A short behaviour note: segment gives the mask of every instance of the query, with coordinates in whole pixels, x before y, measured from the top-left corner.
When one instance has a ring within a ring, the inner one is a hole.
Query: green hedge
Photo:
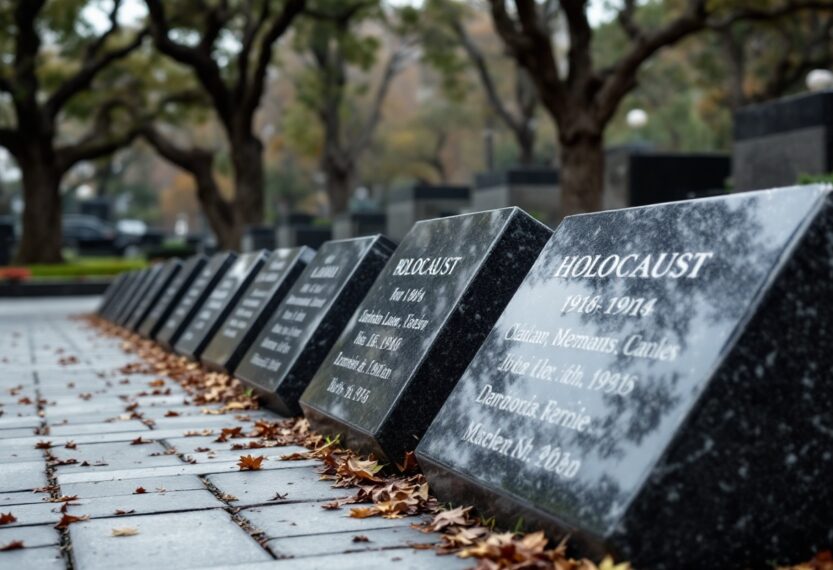
[[[147,267],[147,261],[140,259],[105,258],[96,258],[86,259],[82,258],[61,264],[35,264],[26,267],[31,271],[32,277],[37,279],[70,278],[77,278],[86,277],[91,278],[112,276],[125,271]]]

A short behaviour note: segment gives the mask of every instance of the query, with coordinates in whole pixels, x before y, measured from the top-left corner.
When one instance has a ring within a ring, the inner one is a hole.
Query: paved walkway
[[[415,519],[349,519],[348,510],[326,511],[320,503],[354,493],[350,489],[335,489],[318,479],[311,461],[281,462],[278,457],[302,448],[286,447],[256,450],[267,458],[261,471],[241,472],[236,464],[242,452],[231,450],[232,443],[246,443],[245,438],[216,444],[216,435],[222,428],[242,425],[247,432],[257,418],[279,419],[269,411],[246,412],[246,416],[205,415],[201,406],[188,405],[186,392],[170,380],[160,387],[157,377],[118,373],[121,367],[136,360],[121,350],[119,340],[101,338],[68,315],[93,310],[96,299],[0,300],[0,515],[11,513],[15,521],[0,525],[0,549],[21,540],[25,548],[0,552],[0,568],[73,568],[81,570],[124,568],[338,568],[464,568],[473,565],[457,558],[409,548],[407,544],[428,542],[437,538],[410,528]],[[63,518],[61,496],[77,496],[66,509],[66,515],[90,517],[60,530],[54,527]],[[136,403],[151,426],[131,417]],[[48,441],[57,462],[47,466],[45,445]],[[212,429],[215,435],[184,436],[188,432]]]

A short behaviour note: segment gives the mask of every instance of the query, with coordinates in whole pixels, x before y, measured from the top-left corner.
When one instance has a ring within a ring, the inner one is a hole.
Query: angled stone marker
[[[154,288],[163,268],[162,264],[156,263],[147,268],[145,277],[141,286],[135,292],[133,298],[121,313],[118,318],[117,323],[124,327],[133,317],[139,306],[143,304],[144,300]]]
[[[245,352],[308,263],[315,257],[315,251],[307,247],[300,248],[283,248],[271,252],[262,269],[243,293],[201,355],[202,362],[213,369],[232,373]]]
[[[116,291],[107,306],[103,310],[101,314],[103,318],[112,322],[118,314],[118,313],[130,297],[129,294],[136,284],[142,270],[133,270],[125,274],[125,277],[118,291]]]
[[[158,303],[165,290],[171,283],[181,269],[183,264],[181,260],[174,258],[164,263],[154,283],[147,293],[137,305],[130,318],[126,321],[125,325],[129,330],[137,331],[154,306]]]
[[[299,398],[361,301],[393,252],[395,244],[384,236],[379,235],[362,238],[330,241],[324,244],[282,301],[272,312],[235,371],[235,375],[254,388],[267,406],[287,416],[300,415]]]
[[[548,528],[555,537],[571,533],[573,542],[595,557],[608,550],[640,569],[761,568],[806,560],[833,543],[831,519],[833,458],[833,349],[831,287],[833,280],[833,205],[829,188],[812,186],[740,194],[565,218],[417,448],[417,457],[438,499],[476,505],[484,517],[495,515],[503,527],[512,529],[520,517],[531,526]]]
[[[161,328],[178,305],[180,300],[190,288],[192,283],[202,271],[209,259],[203,255],[199,254],[185,260],[181,269],[162,293],[156,304],[152,306],[149,313],[140,326],[138,331],[143,337],[154,339]]]
[[[128,272],[123,272],[116,276],[106,290],[98,307],[96,310],[96,315],[103,316],[106,312],[108,307],[118,295],[118,293],[128,278],[129,274]]]
[[[157,334],[155,339],[167,349],[172,350],[179,337],[200,309],[207,298],[237,258],[237,254],[233,252],[221,252],[212,256],[180,299],[168,318]]]
[[[225,274],[212,289],[205,301],[188,324],[174,346],[175,351],[192,359],[198,359],[205,347],[228,316],[239,298],[261,269],[266,259],[268,253],[266,250],[240,255]]]
[[[301,398],[301,406],[315,428],[328,434],[341,434],[346,445],[392,461],[402,461],[404,452],[413,449],[540,252],[552,231],[516,207],[418,222],[413,226],[364,298]]]
[[[95,312],[99,316],[103,318],[107,315],[108,308],[114,304],[119,297],[119,293],[128,281],[130,281],[130,272],[125,271],[124,273],[119,273],[104,293],[101,299],[101,302]]]
[[[120,324],[124,318],[141,298],[146,289],[149,281],[152,280],[156,272],[156,266],[150,266],[139,271],[130,289],[125,294],[120,305],[113,314],[112,322]]]

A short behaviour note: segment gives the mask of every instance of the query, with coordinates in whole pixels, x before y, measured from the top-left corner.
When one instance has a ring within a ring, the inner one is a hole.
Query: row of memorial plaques
[[[213,324],[199,350],[207,366],[232,372],[283,414],[297,414],[300,407],[318,431],[341,436],[347,445],[393,462],[413,448],[435,494],[443,501],[472,503],[510,528],[519,522],[572,536],[580,550],[593,555],[608,550],[642,568],[753,568],[798,561],[833,544],[829,475],[833,467],[833,337],[826,328],[833,322],[833,227],[830,187],[806,186],[568,217],[552,232],[516,208],[417,222],[398,247],[381,237],[329,242],[298,266],[279,295],[253,276],[234,293],[211,293],[234,258],[212,258],[193,285],[170,294],[191,260],[175,271],[167,267],[118,278],[103,299],[101,316],[147,333],[171,331],[159,340],[173,346],[212,295],[217,302],[202,319]],[[282,251],[281,258],[299,260],[303,252]]]

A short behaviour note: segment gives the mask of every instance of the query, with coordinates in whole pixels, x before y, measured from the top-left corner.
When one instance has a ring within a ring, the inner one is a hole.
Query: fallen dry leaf
[[[359,507],[357,508],[351,508],[349,517],[354,518],[367,518],[375,516],[380,512],[374,507]]]
[[[356,535],[352,537],[352,542],[357,543],[365,543],[370,542],[370,540],[367,536],[363,535]]]
[[[150,440],[146,440],[141,436],[140,436],[135,439],[131,441],[130,445],[138,445],[149,444],[153,442]]]
[[[37,449],[49,449],[53,446],[52,445],[51,441],[38,441],[35,445],[36,450]]]
[[[69,442],[68,440],[64,446],[65,448],[74,450],[77,449],[77,445],[74,441],[70,440]]]
[[[68,514],[64,514],[59,522],[55,526],[56,529],[65,529],[71,524],[78,522],[85,521],[89,519],[89,515],[84,515],[76,516]]]
[[[17,518],[10,512],[4,514],[0,512],[0,525],[4,525],[13,523],[17,522]]]
[[[147,492],[145,488],[141,486],[139,486],[134,490],[134,494],[144,494]]]
[[[247,455],[245,456],[241,456],[237,464],[241,471],[248,470],[259,470],[263,467],[261,465],[265,458],[265,456],[259,456],[255,457],[251,455]]]
[[[139,533],[138,529],[131,527],[123,527],[121,528],[114,528],[110,531],[113,537],[126,537],[138,535]]]
[[[25,548],[24,542],[21,540],[13,540],[7,544],[0,547],[0,552],[16,550]]]
[[[119,516],[132,514],[135,513],[135,509],[126,510],[122,509],[118,509],[114,511],[114,514]]]

